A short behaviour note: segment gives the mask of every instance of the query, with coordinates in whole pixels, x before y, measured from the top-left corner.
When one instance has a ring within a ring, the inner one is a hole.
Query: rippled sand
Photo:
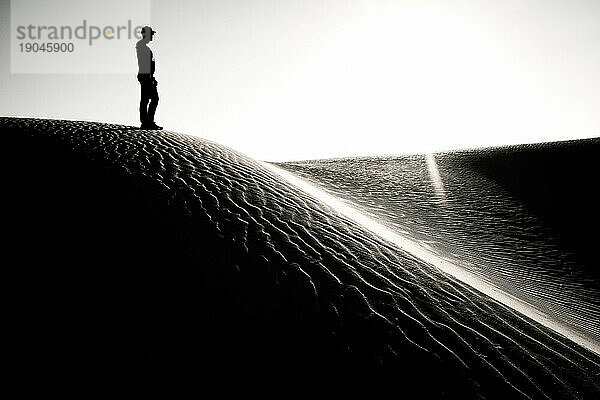
[[[330,193],[345,200],[373,218],[470,273],[532,306],[543,318],[560,324],[594,348],[600,349],[600,271],[594,243],[600,212],[595,201],[595,186],[600,140],[588,140],[496,148],[425,155],[320,160],[279,164],[284,168],[310,181]]]
[[[502,305],[383,240],[293,186],[256,161],[218,144],[172,132],[144,131],[125,126],[83,122],[13,118],[0,118],[7,203],[8,257],[16,260],[6,275],[12,307],[7,317],[14,370],[30,374],[64,374],[91,379],[107,369],[113,376],[177,371],[189,373],[198,381],[217,378],[232,383],[248,377],[273,385],[282,380],[305,386],[320,380],[340,389],[372,384],[396,389],[396,393],[424,397],[477,398],[591,398],[600,396],[600,357]]]

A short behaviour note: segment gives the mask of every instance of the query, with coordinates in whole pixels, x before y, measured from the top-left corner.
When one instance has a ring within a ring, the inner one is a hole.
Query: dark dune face
[[[12,370],[32,376],[55,374],[85,380],[109,382],[121,376],[183,374],[201,383],[224,382],[231,384],[247,377],[267,385],[293,381],[291,388],[326,382],[337,390],[366,386],[393,388],[398,396],[466,398],[591,398],[600,396],[599,357],[473,290],[385,242],[290,185],[253,160],[216,144],[176,133],[144,131],[124,126],[67,121],[0,118],[5,196],[4,218],[8,232],[5,277],[11,307],[7,317]]]

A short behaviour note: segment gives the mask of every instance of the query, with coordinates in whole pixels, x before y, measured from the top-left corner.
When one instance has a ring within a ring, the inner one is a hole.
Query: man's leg
[[[142,76],[138,76],[138,80],[140,84],[140,104],[139,109],[140,117],[140,121],[142,125],[149,125],[148,108],[148,103],[150,99],[151,95],[151,88],[147,79]]]
[[[144,88],[144,84],[142,84],[141,95],[140,105],[139,107],[140,117],[140,121],[142,125],[146,125],[149,123],[148,108],[148,103],[150,99],[148,95],[143,92],[145,92]]]
[[[149,125],[150,124],[154,124],[154,117],[157,106],[159,99],[157,88],[157,85],[153,84],[151,84],[151,89],[149,98],[150,102],[149,106],[148,107],[148,114],[147,116]]]

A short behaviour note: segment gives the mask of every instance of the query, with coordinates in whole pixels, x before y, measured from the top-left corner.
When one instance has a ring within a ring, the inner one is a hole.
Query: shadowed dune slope
[[[600,138],[497,147],[451,152],[438,155],[439,162],[458,170],[467,168],[477,171],[500,185],[509,193],[519,200],[548,225],[559,238],[563,246],[577,255],[579,262],[589,275],[600,281],[600,272],[596,248],[596,237],[593,233],[600,224],[600,212],[597,205],[596,184],[600,170],[598,163],[600,152]]]
[[[398,394],[417,393],[422,397],[479,398],[590,398],[600,396],[599,357],[521,316],[385,242],[290,185],[252,159],[215,143],[171,132],[144,131],[125,126],[85,122],[0,117],[5,205],[3,209],[8,234],[4,279],[11,304],[8,315],[9,357],[14,371],[45,375],[54,373],[106,381],[124,375],[203,371],[194,377],[198,380],[217,378],[233,381],[242,376],[271,382],[275,377],[308,385],[317,378],[348,390],[367,383],[394,387]]]

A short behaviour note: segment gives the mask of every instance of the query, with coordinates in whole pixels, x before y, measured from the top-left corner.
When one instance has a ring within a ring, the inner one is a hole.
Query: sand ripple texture
[[[504,147],[425,155],[352,158],[286,163],[281,166],[337,197],[342,198],[390,229],[424,245],[430,250],[505,292],[526,302],[547,318],[557,321],[598,346],[600,342],[600,268],[597,255],[596,233],[600,220],[595,191],[598,170],[597,162],[600,151],[600,139]]]
[[[15,260],[5,275],[13,308],[7,317],[16,370],[69,371],[80,376],[95,369],[117,373],[205,370],[194,378],[251,376],[270,383],[274,378],[298,381],[305,387],[317,379],[345,389],[370,384],[395,388],[397,395],[446,398],[596,398],[600,397],[599,357],[442,273],[381,239],[294,187],[253,160],[233,150],[205,140],[171,132],[146,131],[126,126],[85,122],[0,117],[0,129],[5,143],[2,160],[8,203],[4,218],[10,235],[6,251]]]

